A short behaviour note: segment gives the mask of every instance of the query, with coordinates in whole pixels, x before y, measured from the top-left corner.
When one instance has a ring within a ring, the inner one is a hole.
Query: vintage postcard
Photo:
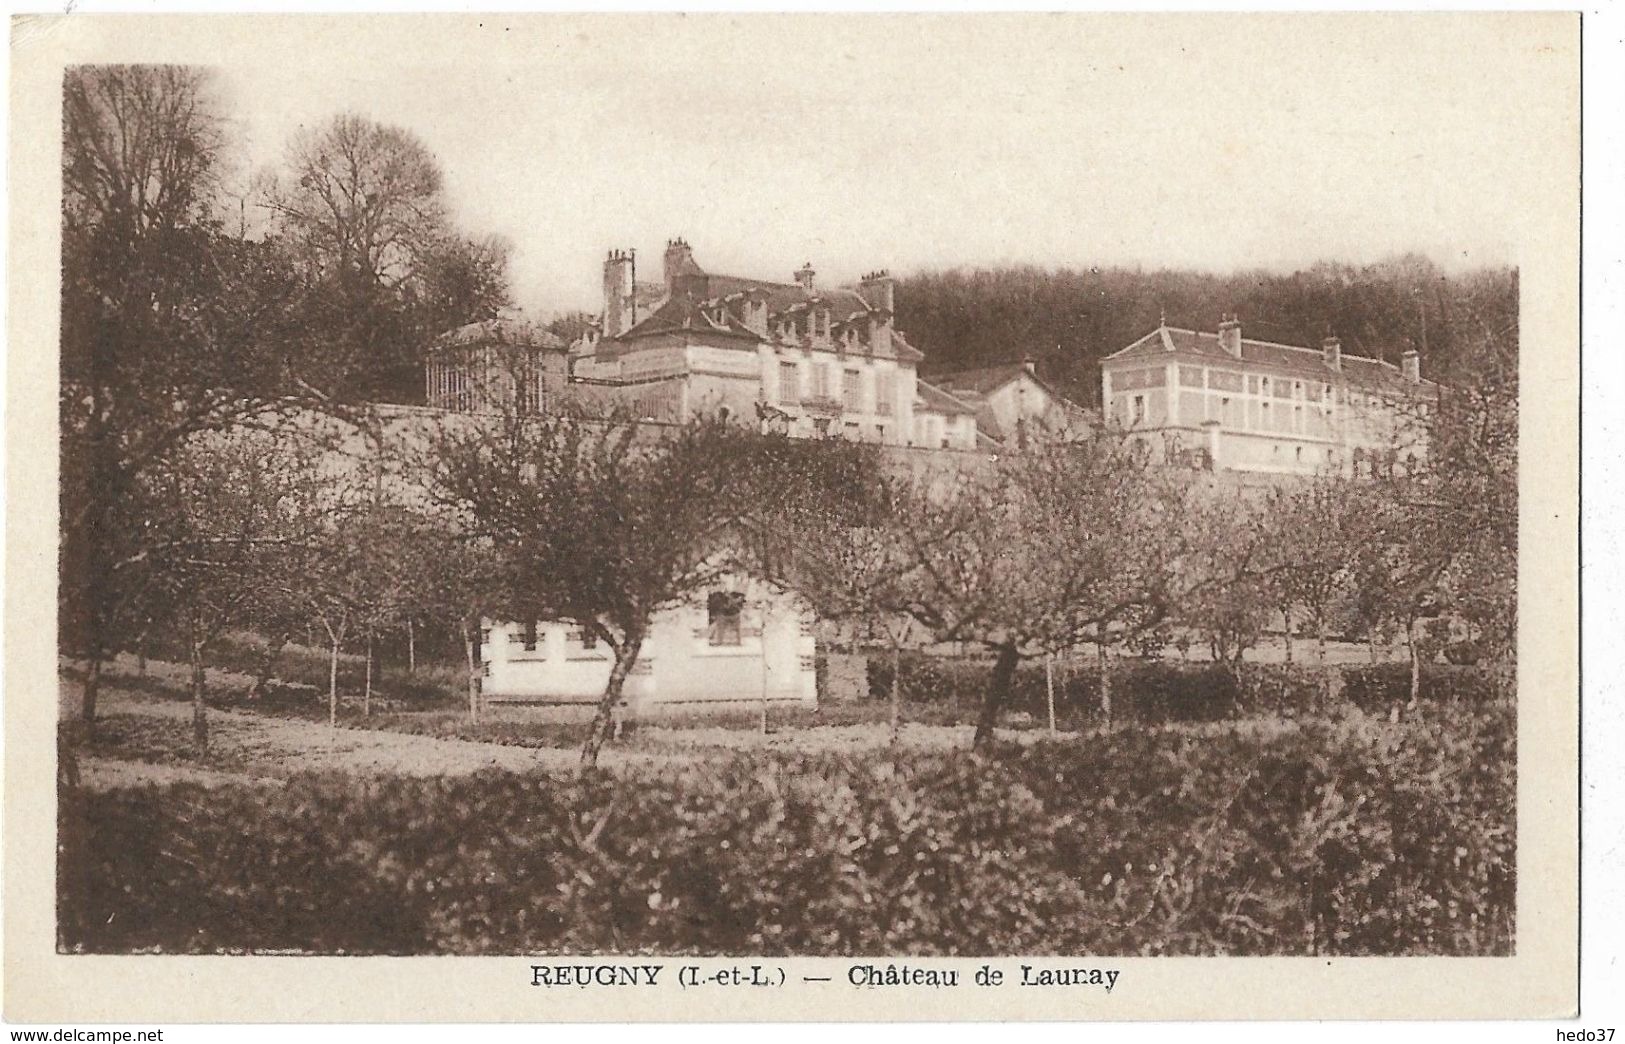
[[[1579,17],[1562,13],[845,15],[25,16],[12,21],[4,1015],[14,1022],[1564,1018],[1577,1009]]]

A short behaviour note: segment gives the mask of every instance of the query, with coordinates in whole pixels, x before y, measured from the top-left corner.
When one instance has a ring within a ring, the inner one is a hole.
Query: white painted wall
[[[816,705],[812,614],[794,597],[746,580],[725,588],[745,593],[739,645],[716,645],[710,638],[705,595],[657,614],[626,688],[626,697],[634,712],[643,706],[772,701]],[[524,628],[519,623],[487,621],[481,652],[487,670],[482,689],[492,702],[596,702],[606,685],[614,659],[602,642],[596,649],[585,648],[574,625],[548,621],[538,625],[536,650],[527,652],[522,643]]]

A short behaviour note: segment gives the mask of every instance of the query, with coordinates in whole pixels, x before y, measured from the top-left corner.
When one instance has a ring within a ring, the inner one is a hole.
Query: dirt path
[[[192,711],[188,701],[154,695],[121,685],[117,675],[104,675],[98,713],[107,720],[124,717],[161,726],[136,726],[136,738],[97,753],[79,752],[81,783],[97,789],[186,781],[213,786],[261,781],[275,783],[300,772],[335,772],[363,775],[435,776],[469,774],[487,769],[567,775],[577,770],[579,753],[574,749],[523,746],[358,727],[330,727],[324,723],[221,708],[209,710],[209,756],[202,764],[192,760],[188,729]],[[698,723],[687,726],[646,726],[625,746],[609,745],[600,755],[600,765],[610,769],[629,764],[697,763],[731,752],[810,752],[850,754],[889,747],[890,729],[874,724],[794,728],[768,735]],[[909,724],[901,737],[905,748],[932,750],[969,749],[973,727]],[[76,714],[81,698],[81,682],[59,675],[59,701],[65,721]],[[1001,741],[1033,742],[1046,735],[1039,730],[998,730]],[[153,661],[150,675],[163,677],[182,668]],[[223,684],[249,683],[252,679],[228,675]]]
[[[255,779],[279,779],[301,772],[333,771],[369,775],[458,775],[494,768],[507,771],[563,773],[575,770],[578,755],[572,750],[522,747],[466,740],[444,739],[379,730],[347,728],[221,709],[210,709],[211,753],[228,762],[245,766],[239,771],[81,755],[80,776],[86,786],[105,787],[186,780],[211,785]],[[99,705],[100,714],[190,722],[190,705],[104,685]],[[601,760],[607,767],[625,759],[618,752],[607,752]],[[62,680],[63,689],[78,688],[75,682]],[[633,755],[638,760],[649,760],[649,755]]]

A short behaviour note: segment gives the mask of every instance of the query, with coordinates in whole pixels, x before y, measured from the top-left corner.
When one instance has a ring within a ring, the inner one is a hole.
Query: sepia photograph
[[[48,476],[29,509],[39,523],[31,719],[56,735],[36,773],[40,938],[61,977],[107,956],[162,970],[184,957],[286,958],[279,970],[347,976],[374,957],[505,958],[507,993],[569,985],[688,986],[685,975],[795,980],[833,1005],[895,987],[973,988],[1003,958],[1003,983],[1102,1001],[1166,957],[1299,959],[1300,971],[1357,958],[1551,958],[1533,1013],[1559,1014],[1574,997],[1574,670],[1573,401],[1528,363],[1574,357],[1578,18],[1558,15],[846,15],[22,18],[13,23],[15,166],[26,124],[39,205],[22,218],[13,181],[13,301],[23,221],[41,228],[33,305],[54,339],[26,345],[43,379],[11,394],[45,422],[9,455]],[[1527,528],[1531,460],[1568,528]],[[1452,1013],[1497,1014],[1493,969]]]

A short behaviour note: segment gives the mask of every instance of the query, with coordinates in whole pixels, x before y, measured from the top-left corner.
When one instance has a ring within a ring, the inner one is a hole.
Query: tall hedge
[[[1113,719],[1143,724],[1218,721],[1254,714],[1281,715],[1294,718],[1335,711],[1344,703],[1377,714],[1409,701],[1409,664],[1398,663],[1320,668],[1311,664],[1242,663],[1238,668],[1214,663],[1115,658],[1111,665]],[[900,658],[904,699],[913,705],[950,706],[965,710],[979,706],[991,678],[992,660],[935,656],[910,652]],[[1091,657],[1058,662],[1053,672],[1057,720],[1064,729],[1088,728],[1101,723],[1100,667]],[[1428,664],[1422,675],[1421,699],[1431,702],[1474,702],[1497,697],[1498,690],[1484,668]],[[1007,710],[1042,720],[1048,715],[1047,681],[1042,660],[1026,660],[1018,667]],[[868,666],[869,694],[873,700],[889,699],[892,669],[889,657],[871,657]],[[1326,695],[1328,675],[1335,678],[1336,699],[1328,707]]]
[[[769,758],[737,756],[716,763],[629,769],[580,781],[498,774],[448,780],[307,776],[278,787],[171,786],[100,793],[65,791],[60,814],[59,934],[64,949],[90,951],[524,954],[606,952],[782,954],[1504,954],[1512,951],[1514,876],[1514,714],[1507,703],[1433,707],[1400,725],[1358,714],[1333,722],[1114,729],[983,758],[964,753]]]

